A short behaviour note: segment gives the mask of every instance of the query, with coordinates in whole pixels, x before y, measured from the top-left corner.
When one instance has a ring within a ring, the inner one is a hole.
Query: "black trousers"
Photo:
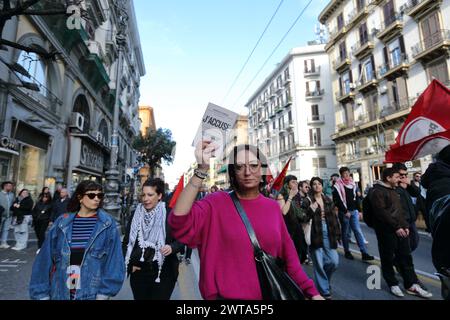
[[[446,211],[441,215],[438,226],[435,231],[433,235],[432,252],[432,257],[433,263],[436,269],[439,270],[442,268],[448,269],[450,266],[450,211]]]
[[[48,227],[49,221],[50,220],[35,220],[34,223],[34,228],[38,242],[38,248],[40,249],[44,243],[46,231]]]
[[[130,275],[130,283],[133,294],[135,300],[170,300],[173,291],[178,277],[166,276],[163,271],[160,278],[160,283],[156,283],[155,280],[157,277],[157,272],[151,271],[136,271]]]
[[[403,279],[405,289],[410,288],[413,284],[418,283],[417,276],[414,269],[410,246],[409,237],[403,238],[398,237],[395,233],[377,229],[376,233],[383,277],[389,287],[398,285],[398,281],[395,276],[394,265],[397,267],[399,272]]]
[[[192,248],[190,248],[186,246],[185,257],[185,259],[190,259],[192,254]]]

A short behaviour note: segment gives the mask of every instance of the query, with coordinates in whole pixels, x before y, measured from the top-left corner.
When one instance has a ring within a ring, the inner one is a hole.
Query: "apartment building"
[[[433,79],[437,79],[449,86],[450,10],[450,0],[332,0],[319,15],[319,21],[329,29],[329,39],[325,48],[332,66],[331,71],[332,89],[334,93],[333,99],[336,121],[336,130],[332,137],[336,144],[338,165],[349,167],[363,188],[379,179],[383,164],[385,152],[394,141],[411,108],[418,97]],[[407,164],[411,171],[418,170],[425,170],[431,160],[430,156]]]
[[[322,44],[314,44],[293,49],[282,61],[251,96],[246,105],[249,110],[249,143],[256,145],[267,155],[273,175],[281,171],[288,159],[292,157],[288,173],[296,175],[299,179],[309,179],[313,176],[330,177],[337,169],[334,143],[330,138],[334,132],[335,122],[328,57]]]

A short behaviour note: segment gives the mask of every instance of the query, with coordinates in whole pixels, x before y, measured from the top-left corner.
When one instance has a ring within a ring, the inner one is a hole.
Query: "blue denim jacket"
[[[81,273],[80,286],[76,293],[75,300],[84,300],[105,299],[116,295],[120,290],[125,278],[125,267],[120,238],[116,222],[103,209],[97,210],[98,220],[91,237],[86,248],[81,267]],[[70,245],[72,234],[72,227],[75,214],[63,214],[55,221],[47,236],[41,249],[34,262],[29,288],[30,298],[40,300],[44,299],[61,300],[70,300],[70,287],[67,283],[71,252]]]

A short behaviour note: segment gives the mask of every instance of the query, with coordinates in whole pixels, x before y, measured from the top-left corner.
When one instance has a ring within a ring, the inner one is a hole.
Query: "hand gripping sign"
[[[236,113],[211,103],[209,103],[196,134],[192,146],[196,147],[201,140],[209,140],[215,143],[217,147],[214,153],[214,157],[221,161],[229,138],[230,137],[239,115]]]

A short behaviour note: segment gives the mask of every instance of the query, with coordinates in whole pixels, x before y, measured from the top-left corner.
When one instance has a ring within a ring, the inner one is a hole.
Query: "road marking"
[[[17,259],[13,261],[8,260],[10,259],[6,259],[1,262],[2,263],[18,263],[25,264],[28,262],[25,260]]]
[[[441,283],[439,277],[435,275],[428,273],[427,272],[415,269],[415,272],[418,276],[420,278],[423,280],[440,288],[441,287]],[[370,264],[375,264],[380,266],[381,264],[380,259],[379,257],[374,255],[375,261],[364,261]],[[362,256],[360,252],[354,249],[350,249],[351,252],[360,256]],[[344,251],[342,247],[338,247],[338,251],[344,254]]]
[[[14,268],[18,267],[18,265],[0,265],[1,268]]]

